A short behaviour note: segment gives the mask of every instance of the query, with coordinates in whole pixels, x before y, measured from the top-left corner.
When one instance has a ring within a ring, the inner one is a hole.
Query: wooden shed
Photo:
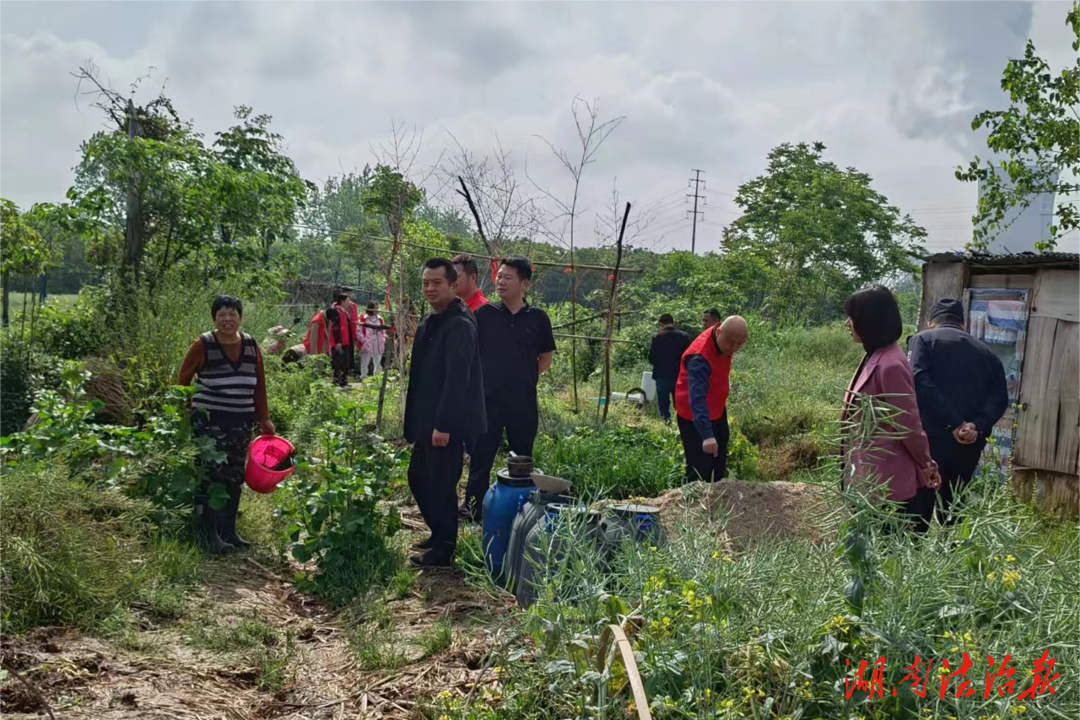
[[[925,329],[929,310],[939,299],[950,298],[963,300],[968,331],[986,341],[1004,363],[1012,406],[993,431],[995,443],[1011,466],[1013,488],[1023,499],[1035,499],[1040,508],[1068,518],[1080,515],[1080,292],[1080,255],[1068,253],[1001,255],[943,253],[928,257],[923,268],[919,329]]]

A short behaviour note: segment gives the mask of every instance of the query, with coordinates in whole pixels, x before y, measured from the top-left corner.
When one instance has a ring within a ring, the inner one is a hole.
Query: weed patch
[[[165,617],[176,614],[187,588],[199,579],[199,559],[195,549],[157,534],[153,524],[154,508],[147,503],[128,498],[113,490],[92,488],[70,477],[69,469],[62,464],[21,463],[0,475],[0,500],[5,518],[0,527],[0,553],[5,557],[0,585],[5,631],[20,632],[41,625],[66,625],[87,630],[100,630],[107,619],[120,614],[133,602],[146,604]]]

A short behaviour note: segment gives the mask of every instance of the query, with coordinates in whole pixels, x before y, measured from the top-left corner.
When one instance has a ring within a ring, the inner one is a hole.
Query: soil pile
[[[659,506],[665,527],[670,530],[686,523],[713,525],[716,532],[723,532],[734,548],[744,548],[755,541],[796,540],[822,542],[834,532],[836,520],[836,504],[829,499],[827,491],[817,486],[785,482],[745,482],[725,480],[715,483],[693,483],[668,491],[650,503]]]

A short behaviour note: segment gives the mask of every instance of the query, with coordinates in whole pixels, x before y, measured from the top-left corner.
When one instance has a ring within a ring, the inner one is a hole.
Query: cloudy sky
[[[594,214],[610,206],[613,183],[624,199],[652,212],[635,243],[663,249],[690,247],[685,195],[692,168],[704,170],[704,218],[698,226],[698,248],[716,249],[722,227],[737,216],[731,197],[740,183],[762,172],[768,150],[781,142],[824,141],[830,160],[871,174],[877,188],[929,230],[932,249],[958,248],[969,238],[977,188],[954,180],[954,167],[986,149],[970,129],[971,117],[981,109],[1003,107],[1000,73],[1008,57],[1020,55],[1029,36],[1057,69],[1073,58],[1063,2],[723,3],[694,2],[452,3],[4,2],[0,6],[0,193],[21,205],[63,199],[83,139],[104,126],[101,115],[77,95],[73,72],[89,58],[119,90],[153,67],[144,98],[164,85],[178,112],[208,136],[228,126],[233,105],[246,104],[271,115],[303,175],[315,181],[374,161],[373,150],[387,142],[393,119],[423,131],[423,145],[412,169],[434,194],[440,186],[430,169],[456,138],[475,153],[490,153],[496,137],[511,154],[521,184],[566,198],[569,180],[542,139],[573,152],[577,141],[570,108],[574,97],[598,98],[601,119],[625,117],[583,174],[584,234],[593,235]]]

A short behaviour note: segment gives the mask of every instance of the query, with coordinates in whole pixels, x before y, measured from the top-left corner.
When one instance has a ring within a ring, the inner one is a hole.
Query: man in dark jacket
[[[456,295],[457,274],[450,260],[434,257],[423,264],[423,292],[433,311],[425,316],[418,326],[413,344],[404,422],[405,440],[413,445],[408,473],[409,485],[422,515],[431,532],[431,537],[413,547],[422,553],[411,558],[413,564],[420,567],[449,567],[455,552],[458,527],[456,485],[462,471],[465,444],[486,432],[486,416],[483,398],[483,383],[475,318]]]
[[[909,359],[913,372],[921,422],[930,442],[931,456],[938,465],[942,481],[938,494],[942,510],[948,515],[955,496],[970,482],[992,429],[1008,408],[1009,399],[1003,365],[989,346],[965,332],[963,306],[958,300],[946,299],[935,303],[931,310],[927,329],[912,337],[909,346]]]
[[[652,340],[649,352],[649,359],[652,365],[652,376],[655,383],[659,413],[666,423],[671,423],[670,403],[673,396],[680,369],[680,362],[683,354],[692,342],[688,334],[676,328],[672,315],[665,313],[659,317],[659,332]]]

